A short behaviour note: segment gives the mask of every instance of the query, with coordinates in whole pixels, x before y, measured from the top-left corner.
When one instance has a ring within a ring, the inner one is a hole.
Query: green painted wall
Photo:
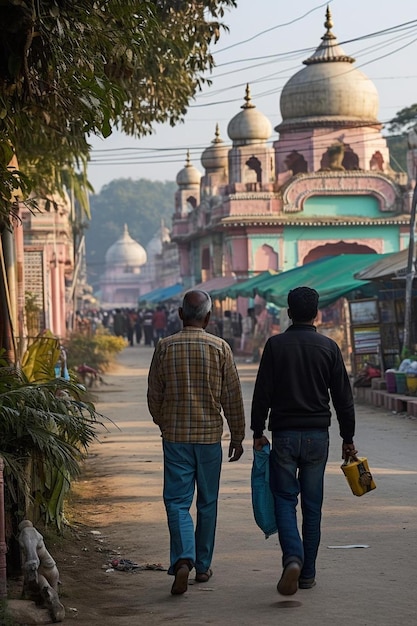
[[[330,216],[330,217],[347,215],[354,216],[371,217],[390,216],[392,213],[381,213],[377,199],[373,196],[364,196],[358,195],[356,196],[314,196],[306,200],[304,204],[304,210],[298,214],[306,217],[313,216]]]

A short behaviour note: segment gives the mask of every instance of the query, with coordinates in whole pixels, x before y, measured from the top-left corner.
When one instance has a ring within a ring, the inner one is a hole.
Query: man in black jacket
[[[319,293],[308,287],[298,287],[288,293],[288,314],[293,323],[284,333],[273,336],[266,343],[258,371],[252,402],[251,428],[254,434],[254,448],[260,450],[269,441],[263,434],[268,416],[272,440],[270,463],[270,483],[275,503],[275,512],[282,555],[283,572],[276,588],[281,595],[293,595],[298,588],[309,589],[315,585],[316,560],[320,539],[321,513],[323,498],[324,472],[328,457],[329,429],[331,417],[330,401],[331,397],[338,421],[342,443],[342,457],[346,458],[357,453],[353,442],[355,423],[353,396],[349,379],[339,347],[333,340],[317,332],[314,323],[318,310]],[[298,531],[296,510],[300,494],[302,515],[302,539]]]

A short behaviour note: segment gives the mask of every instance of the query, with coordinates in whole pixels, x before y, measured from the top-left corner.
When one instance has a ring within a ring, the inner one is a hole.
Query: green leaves
[[[236,6],[235,0],[202,0],[198,2],[177,0],[110,0],[100,3],[83,0],[77,2],[45,0],[36,4],[6,0],[0,4],[0,19],[3,45],[0,49],[0,137],[15,149],[21,170],[28,176],[27,187],[20,187],[24,198],[31,188],[47,193],[59,190],[63,180],[56,174],[63,169],[75,169],[76,160],[87,161],[89,156],[88,135],[95,134],[107,137],[116,125],[127,134],[139,137],[152,132],[154,123],[169,122],[172,126],[183,118],[189,102],[207,79],[205,75],[214,65],[209,46],[217,41],[223,26],[218,20],[227,8]],[[5,214],[13,200],[9,192],[10,182],[4,175],[0,179],[0,213]]]
[[[417,103],[411,105],[400,110],[396,115],[389,123],[388,128],[391,133],[405,133],[417,124]]]
[[[0,453],[5,463],[5,492],[11,506],[11,502],[26,503],[26,508],[30,501],[36,502],[41,511],[45,522],[53,521],[59,528],[63,515],[63,501],[72,479],[80,473],[80,464],[91,442],[96,438],[97,426],[103,423],[104,417],[97,413],[92,404],[82,400],[83,390],[78,384],[61,378],[42,382],[28,382],[23,374],[10,368],[0,367]],[[22,511],[23,516],[28,511]]]

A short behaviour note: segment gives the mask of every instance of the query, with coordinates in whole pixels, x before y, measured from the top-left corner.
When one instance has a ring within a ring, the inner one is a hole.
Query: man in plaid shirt
[[[160,340],[155,349],[148,377],[148,406],[154,422],[159,426],[163,440],[164,466],[164,481],[163,496],[167,514],[170,537],[170,565],[168,573],[175,576],[171,591],[173,595],[183,594],[187,590],[189,573],[195,566],[197,582],[207,582],[212,575],[211,564],[214,546],[219,486],[222,457],[221,439],[223,430],[223,415],[226,420],[231,434],[228,456],[230,461],[237,461],[243,454],[242,442],[245,435],[244,409],[239,378],[230,347],[224,340],[205,331],[210,317],[212,303],[209,294],[201,290],[191,290],[186,293],[179,313],[184,328],[175,334]],[[194,496],[197,485],[197,512],[196,529],[189,511]]]

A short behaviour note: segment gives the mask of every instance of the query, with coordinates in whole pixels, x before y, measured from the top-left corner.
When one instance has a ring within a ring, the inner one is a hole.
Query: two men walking
[[[315,565],[320,539],[321,511],[323,499],[323,480],[328,451],[328,430],[330,423],[330,396],[334,405],[343,441],[342,454],[346,456],[356,453],[353,442],[355,419],[351,387],[339,348],[335,342],[317,332],[313,323],[318,311],[318,293],[310,288],[301,287],[289,292],[289,315],[293,322],[286,332],[269,338],[262,356],[254,390],[251,421],[255,449],[260,449],[268,441],[264,434],[267,418],[272,432],[271,483],[282,556],[283,571],[277,587],[281,595],[292,595],[299,588],[312,588],[315,584]],[[214,546],[221,461],[222,409],[231,433],[229,461],[241,458],[245,427],[241,389],[231,349],[224,340],[205,332],[210,316],[211,298],[205,291],[188,291],[178,312],[183,323],[182,331],[159,341],[153,356],[148,379],[148,406],[154,421],[161,429],[164,457],[164,498],[170,534],[170,574],[175,576],[171,591],[175,596],[187,591],[189,573],[195,566],[197,582],[207,582],[212,575],[211,564]],[[303,517],[301,537],[297,528],[296,509],[299,495]],[[196,529],[189,511],[197,488],[197,514]]]

